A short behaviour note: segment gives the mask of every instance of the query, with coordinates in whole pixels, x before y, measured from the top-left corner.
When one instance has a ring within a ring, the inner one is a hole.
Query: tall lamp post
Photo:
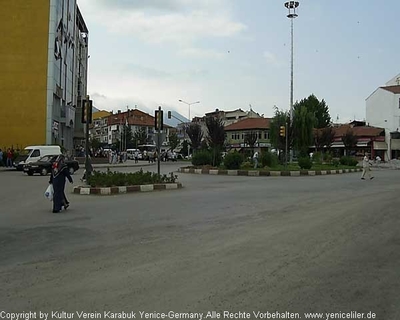
[[[293,25],[294,25],[293,21],[298,15],[296,11],[299,5],[299,1],[288,1],[284,4],[287,9],[288,9],[288,13],[287,17],[291,20],[291,76],[290,97],[290,125],[292,125],[293,121],[293,82],[294,84],[293,77],[293,61],[294,57],[293,53],[294,49],[293,32]],[[293,157],[293,153],[291,149],[290,156],[290,160],[292,163]]]
[[[183,103],[187,105],[188,105],[189,109],[189,122],[191,122],[190,111],[190,107],[191,105],[200,103],[200,101],[196,101],[196,102],[189,103],[183,100],[179,99],[179,102]],[[188,149],[188,159],[189,157],[189,152],[190,154],[189,150],[189,146]],[[186,129],[185,131],[185,136],[186,134]]]

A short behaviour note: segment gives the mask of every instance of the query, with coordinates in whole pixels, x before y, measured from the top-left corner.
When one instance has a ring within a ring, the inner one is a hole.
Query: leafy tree
[[[281,162],[284,158],[284,153],[286,145],[286,137],[280,137],[280,126],[286,126],[287,123],[290,123],[290,117],[289,112],[280,110],[277,108],[275,108],[275,114],[271,121],[270,128],[270,138],[271,144],[276,150],[280,150],[279,155]],[[293,142],[293,131],[292,126],[288,125],[286,135],[288,135],[288,149],[292,148]]]
[[[93,138],[93,140],[92,138],[90,144],[93,149],[93,150],[97,150],[101,147],[101,143],[97,138]]]
[[[188,155],[189,144],[187,140],[185,140],[182,142],[182,146],[181,153],[184,157]]]
[[[225,143],[226,133],[225,135],[224,125],[222,119],[214,117],[206,117],[206,123],[208,134],[207,140],[209,145],[212,150],[212,165],[215,166],[219,165],[221,160],[222,160],[221,153],[223,149]]]
[[[123,142],[124,140],[127,148],[131,148],[136,145],[133,137],[133,133],[131,127],[129,126],[124,125],[122,131]]]
[[[331,118],[329,112],[329,108],[324,100],[320,101],[317,98],[313,93],[307,98],[303,99],[298,102],[294,103],[294,111],[299,108],[303,106],[313,115],[314,119],[313,127],[318,129],[323,128],[330,126],[331,122]]]
[[[136,145],[147,144],[145,143],[149,140],[148,139],[147,133],[145,128],[141,128],[141,129],[135,131],[133,138],[134,144]]]
[[[177,133],[173,132],[174,133],[170,133],[169,138],[169,145],[171,151],[172,149],[172,151],[178,147],[180,143],[180,141],[178,137]]]
[[[203,140],[203,135],[202,130],[200,124],[196,123],[191,123],[186,129],[186,133],[187,133],[191,141],[191,145],[194,151],[198,150],[200,148],[202,140]]]
[[[244,137],[244,143],[247,144],[248,144],[252,151],[257,141],[258,136],[256,131],[251,131],[247,133],[246,133]]]
[[[351,129],[347,129],[349,130],[342,136],[342,141],[345,147],[346,153],[346,154],[351,151],[354,150],[357,144],[358,140]]]
[[[330,125],[329,127],[323,128],[322,131],[322,137],[321,137],[323,144],[326,148],[328,150],[330,149],[334,141],[335,136],[335,132],[333,128]]]
[[[306,108],[307,107],[303,105],[298,107],[294,111],[293,127],[294,133],[294,145],[296,149],[299,153],[301,157],[307,156],[309,147],[312,143],[313,139],[312,135],[313,133],[314,118],[312,113]]]

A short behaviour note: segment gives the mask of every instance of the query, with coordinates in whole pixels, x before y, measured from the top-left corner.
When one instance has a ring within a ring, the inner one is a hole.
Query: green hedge
[[[311,169],[312,165],[312,160],[308,157],[302,157],[298,159],[298,164],[301,169],[307,169],[305,170]]]
[[[132,173],[113,172],[108,169],[106,172],[93,171],[88,180],[88,184],[92,187],[105,187],[124,186],[143,185],[147,184],[166,183],[175,183],[178,177],[171,172],[169,175],[158,175],[157,173],[149,172],[145,172],[141,169],[140,171]]]
[[[261,157],[261,161],[262,167],[275,167],[279,162],[278,156],[276,154],[266,151],[268,152],[262,152]]]
[[[340,164],[350,166],[356,166],[358,163],[357,159],[353,158],[355,157],[347,156],[342,156],[340,159]]]
[[[236,152],[226,154],[226,155],[223,161],[225,168],[229,170],[235,170],[240,169],[242,162],[243,164],[243,160],[244,160],[242,155],[235,151]]]
[[[196,152],[195,152],[192,158],[192,163],[194,166],[211,165],[212,163],[212,157],[211,153],[207,150],[200,150]]]

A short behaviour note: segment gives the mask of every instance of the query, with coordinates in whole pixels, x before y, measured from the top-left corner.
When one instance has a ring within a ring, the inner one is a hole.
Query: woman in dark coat
[[[54,194],[53,197],[53,213],[57,213],[61,211],[63,205],[65,209],[70,205],[66,198],[64,193],[65,187],[66,177],[70,183],[74,183],[70,175],[68,168],[64,162],[64,156],[60,155],[56,160],[53,165],[49,183],[53,185]]]

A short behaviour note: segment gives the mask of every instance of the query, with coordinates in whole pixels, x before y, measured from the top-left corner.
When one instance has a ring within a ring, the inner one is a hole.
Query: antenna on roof
[[[336,121],[338,124],[339,122],[339,114],[337,114]]]
[[[252,105],[250,104],[249,103],[250,111],[252,111]]]

